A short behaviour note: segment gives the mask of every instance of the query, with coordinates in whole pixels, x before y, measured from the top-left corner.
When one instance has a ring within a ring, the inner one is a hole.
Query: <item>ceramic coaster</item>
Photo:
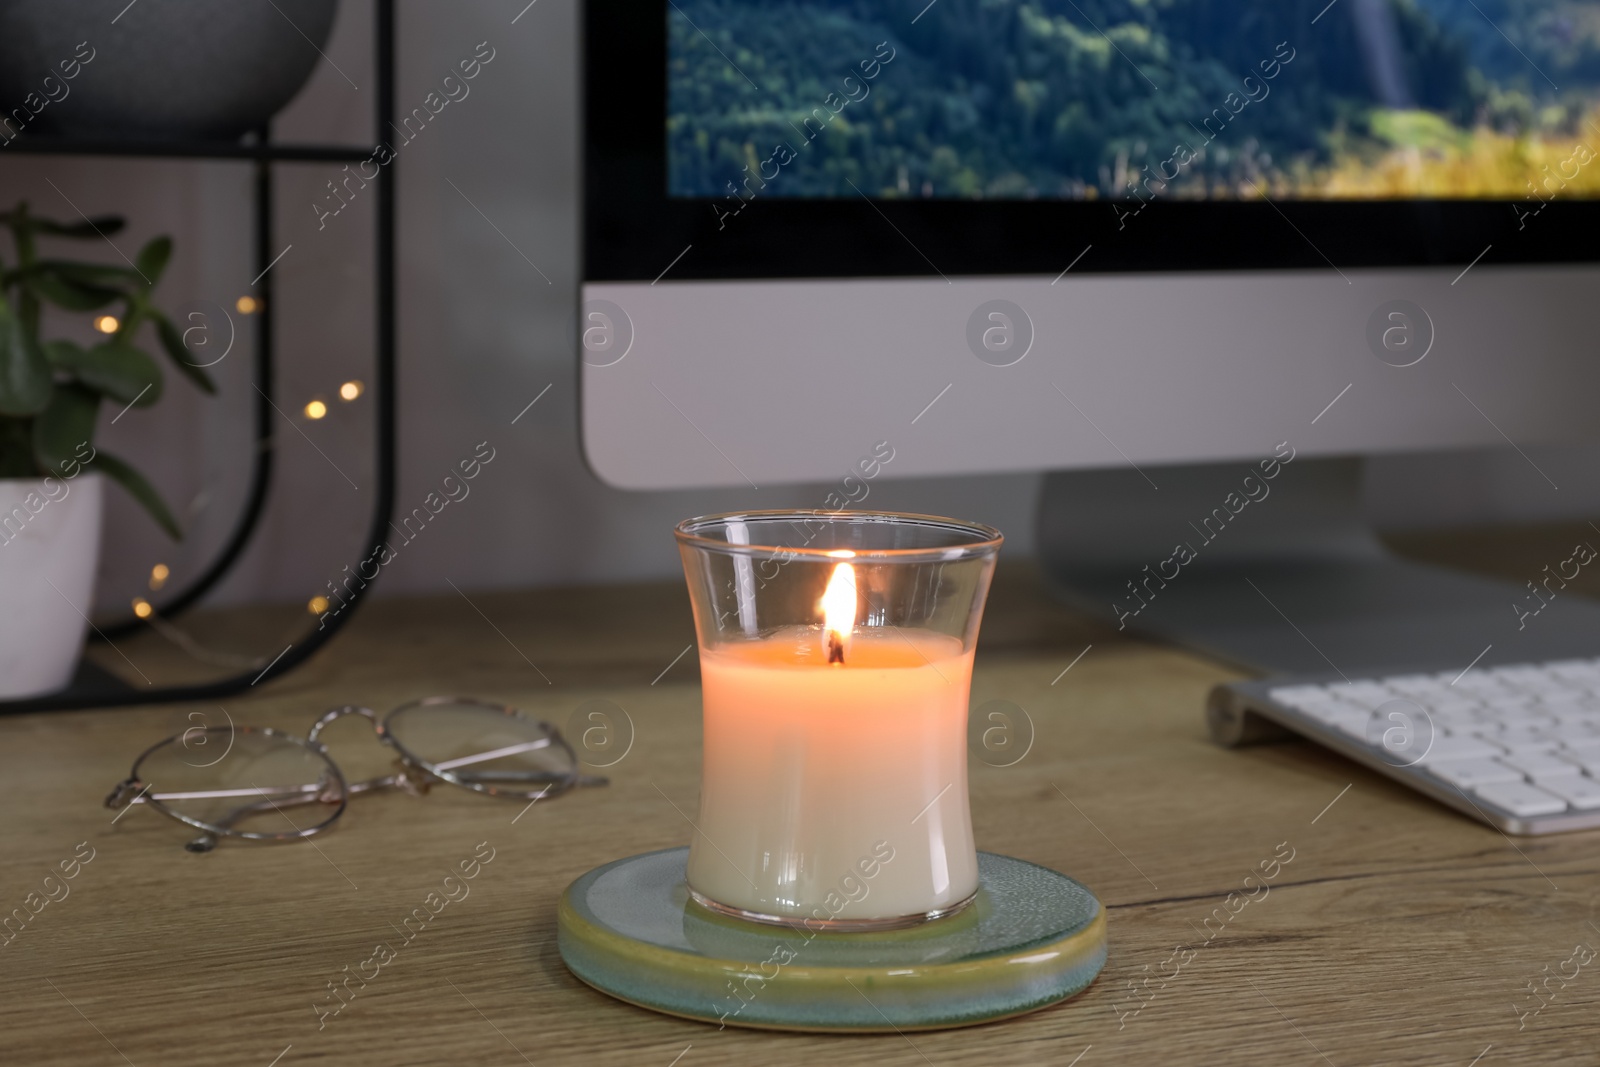
[[[559,950],[567,966],[580,980],[614,997],[653,1010],[702,1021],[755,1028],[847,1032],[927,1030],[979,1024],[1029,1012],[1074,995],[1092,982],[1106,962],[1106,913],[1094,894],[1073,879],[1030,862],[979,852],[980,887],[974,903],[953,916],[908,929],[884,932],[818,933],[732,919],[712,913],[689,900],[685,880],[687,847],[637,855],[610,863],[581,876],[564,892],[558,910]]]

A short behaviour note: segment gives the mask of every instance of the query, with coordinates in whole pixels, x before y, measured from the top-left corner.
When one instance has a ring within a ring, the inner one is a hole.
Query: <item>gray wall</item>
[[[670,526],[687,515],[741,507],[822,506],[828,485],[632,494],[607,488],[587,473],[576,440],[574,307],[576,286],[576,5],[573,0],[539,0],[512,24],[527,0],[402,3],[399,106],[409,111],[484,40],[496,51],[464,99],[447,106],[413,142],[400,147],[400,511],[420,507],[448,471],[486,440],[496,455],[461,501],[449,504],[386,570],[379,595],[444,589],[619,581],[678,573]],[[369,397],[347,405],[333,398],[341,380],[370,377],[371,191],[320,224],[314,205],[338,167],[284,168],[278,191],[278,247],[293,245],[274,270],[280,339],[279,473],[267,520],[221,600],[307,600],[360,551],[372,496]],[[248,337],[216,368],[223,397],[205,402],[174,377],[161,404],[102,424],[105,445],[143,466],[190,521],[190,537],[174,547],[121,494],[113,493],[101,578],[101,604],[113,606],[144,590],[150,565],[166,561],[179,581],[216,550],[240,501],[250,448]],[[173,233],[179,253],[159,292],[165,304],[183,314],[204,300],[231,306],[251,280],[248,169],[232,165],[10,158],[0,170],[0,203],[26,196],[40,211],[120,212],[132,221],[116,244],[129,254],[155,233]],[[1592,513],[1600,493],[1592,452],[1545,449],[1532,455],[1562,488],[1556,492],[1514,452],[1385,460],[1375,465],[1369,494],[1375,519],[1396,527]],[[370,4],[346,1],[323,63],[277,125],[282,139],[363,141],[375,95],[368,44]],[[1005,529],[1015,552],[1029,552],[1035,475],[875,482],[868,505],[978,518]],[[298,413],[312,395],[328,398],[333,415],[313,424]],[[115,27],[107,27],[94,44],[114,49]],[[512,419],[548,385],[548,393],[513,426]]]

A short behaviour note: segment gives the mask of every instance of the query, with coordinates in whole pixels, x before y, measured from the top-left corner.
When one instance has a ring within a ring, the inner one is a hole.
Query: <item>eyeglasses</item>
[[[343,814],[350,796],[391,787],[422,796],[436,779],[485,794],[533,801],[583,786],[606,785],[608,779],[582,774],[574,750],[554,727],[506,706],[455,697],[437,696],[402,704],[381,720],[371,708],[349,705],[329,710],[317,720],[305,738],[261,726],[194,726],[147,749],[135,761],[128,778],[117,785],[105,801],[107,808],[119,809],[142,803],[203,832],[184,846],[191,852],[209,852],[223,835],[262,842],[306,839],[332,825]],[[397,773],[350,784],[318,738],[333,721],[356,714],[370,720],[379,740],[398,754]],[[288,809],[318,804],[331,813],[315,812],[313,824],[300,826]]]

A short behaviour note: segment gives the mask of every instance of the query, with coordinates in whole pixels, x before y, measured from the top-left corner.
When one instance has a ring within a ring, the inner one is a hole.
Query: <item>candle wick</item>
[[[836,663],[844,665],[844,648],[841,635],[835,631],[829,631],[827,636],[828,652],[827,663],[832,664]]]

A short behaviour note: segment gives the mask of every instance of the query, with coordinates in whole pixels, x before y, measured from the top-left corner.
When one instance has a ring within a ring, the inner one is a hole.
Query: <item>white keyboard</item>
[[[1515,834],[1535,834],[1600,827],[1600,658],[1468,670],[1464,673],[1420,673],[1361,679],[1271,679],[1220,686],[1212,693],[1208,713],[1213,735],[1227,745],[1267,739],[1274,733],[1261,719],[1322,743],[1475,818]]]

